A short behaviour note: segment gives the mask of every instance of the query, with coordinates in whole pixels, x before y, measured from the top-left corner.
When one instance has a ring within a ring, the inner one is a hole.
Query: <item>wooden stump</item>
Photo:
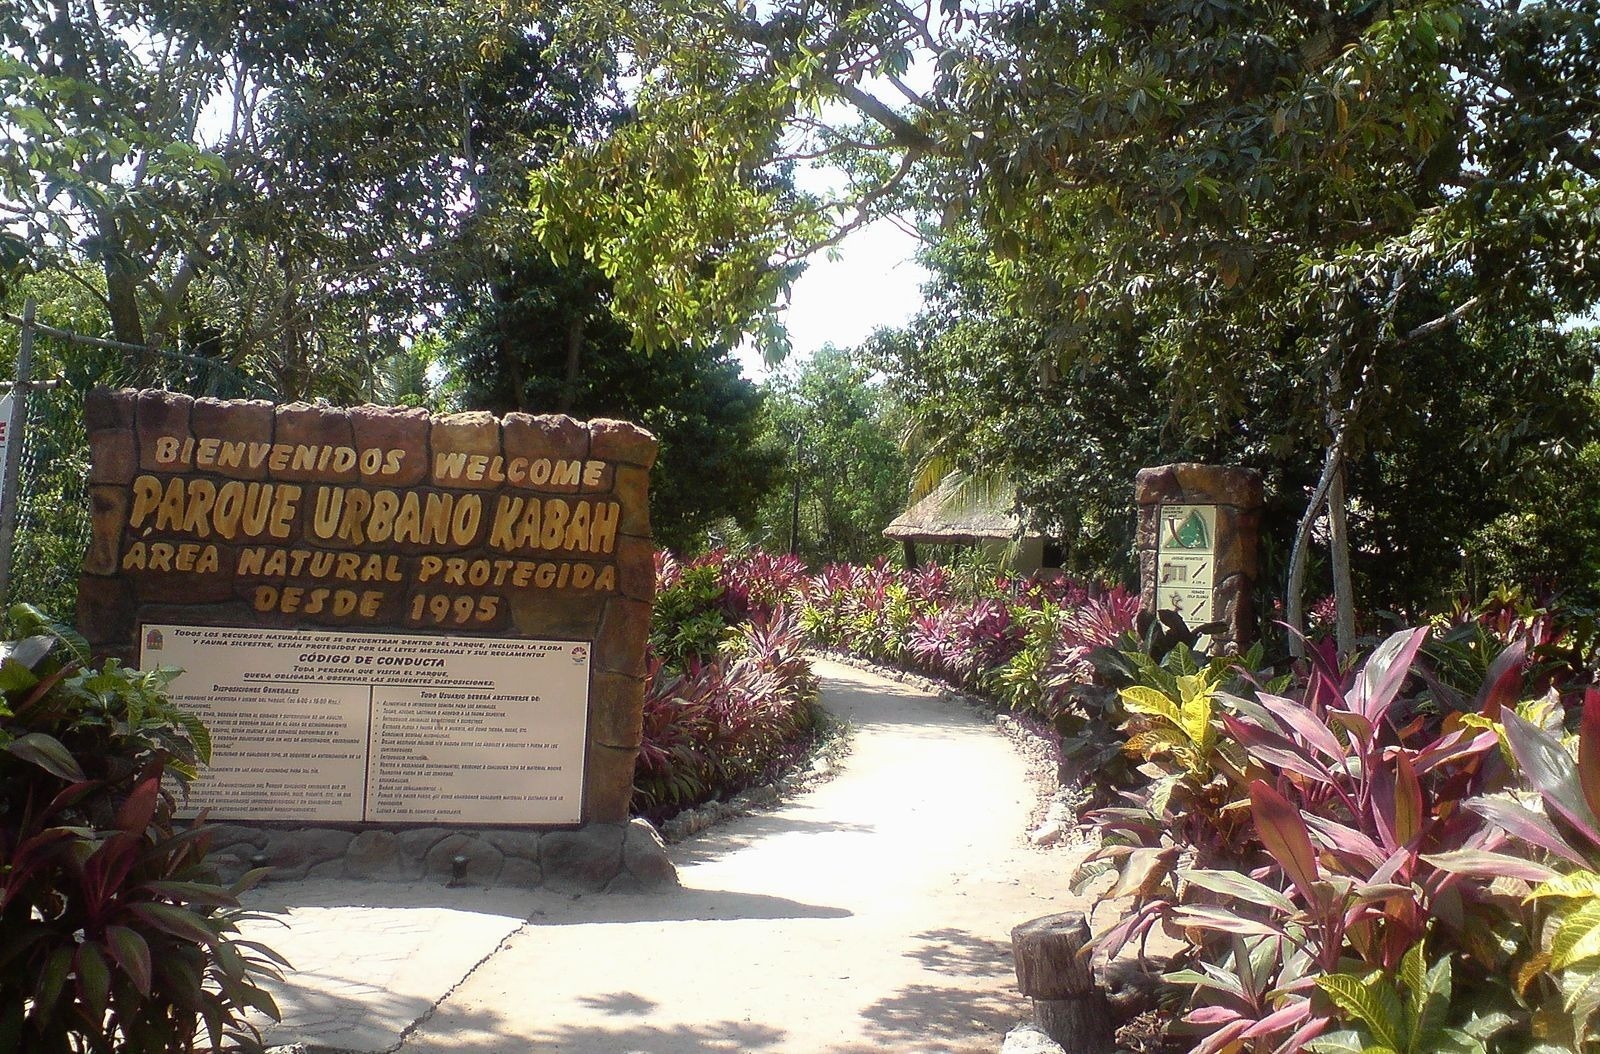
[[[1034,1022],[1069,1054],[1108,1054],[1114,1049],[1114,1029],[1110,1007],[1104,991],[1097,985],[1089,953],[1083,950],[1092,935],[1082,913],[1062,913],[1037,918],[1012,928],[1013,954],[1020,991],[1033,1000]]]

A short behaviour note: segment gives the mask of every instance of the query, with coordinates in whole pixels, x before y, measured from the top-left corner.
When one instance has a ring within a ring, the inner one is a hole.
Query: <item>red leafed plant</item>
[[[260,1049],[259,1036],[244,1015],[251,1009],[276,1017],[276,1007],[260,981],[286,964],[269,949],[237,938],[238,923],[251,916],[236,899],[249,880],[228,889],[214,884],[205,862],[205,828],[176,829],[164,777],[181,787],[210,753],[203,726],[171,705],[163,690],[176,671],[133,672],[109,661],[99,672],[57,655],[82,643],[56,628],[56,636],[38,635],[7,645],[0,667],[0,947],[0,1049],[42,1054],[127,1051],[182,1054],[197,1050]],[[12,622],[45,627],[35,611],[14,608]]]
[[[660,820],[682,809],[738,791],[770,775],[809,744],[818,717],[813,706],[817,687],[806,662],[795,602],[803,569],[789,557],[733,556],[717,552],[683,567],[668,558],[657,565],[673,572],[671,585],[663,588],[656,609],[647,664],[642,741],[635,772],[634,812]]]
[[[1427,632],[1415,629],[1390,636],[1361,665],[1346,674],[1319,652],[1294,693],[1215,696],[1213,741],[1242,751],[1246,763],[1219,764],[1215,771],[1241,783],[1242,798],[1222,793],[1214,828],[1227,831],[1235,869],[1190,865],[1144,882],[1139,909],[1101,939],[1110,946],[1127,941],[1160,922],[1190,936],[1192,962],[1208,966],[1175,973],[1195,994],[1185,1025],[1201,1034],[1196,1050],[1296,1051],[1334,1025],[1338,1008],[1316,995],[1319,978],[1361,969],[1392,978],[1424,942],[1456,950],[1458,990],[1487,989],[1512,969],[1506,944],[1485,936],[1517,931],[1516,906],[1471,874],[1473,863],[1489,858],[1507,839],[1463,805],[1505,777],[1495,733],[1457,713],[1442,716],[1417,710],[1404,692]],[[1477,710],[1495,717],[1515,704],[1520,690],[1520,655],[1515,648],[1503,655],[1477,694]],[[1167,866],[1197,856],[1195,824],[1166,821],[1154,812],[1143,835],[1146,855],[1165,851]],[[1547,870],[1528,860],[1502,860],[1498,876],[1535,881]],[[1104,821],[1110,833],[1131,831],[1134,809],[1113,812]],[[1242,805],[1249,821],[1242,830],[1235,819]],[[1200,861],[1217,854],[1199,846]],[[1191,841],[1172,842],[1175,831]]]

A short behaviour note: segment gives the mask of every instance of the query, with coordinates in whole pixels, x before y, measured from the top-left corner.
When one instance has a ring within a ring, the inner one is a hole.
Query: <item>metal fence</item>
[[[83,335],[36,320],[30,303],[21,317],[0,312],[0,321],[16,338],[16,367],[10,386],[19,405],[11,434],[20,441],[20,454],[7,460],[16,470],[7,487],[9,501],[0,501],[0,594],[6,606],[19,602],[32,603],[61,621],[74,621],[77,582],[90,534],[89,452],[83,413],[84,394],[99,385],[150,384],[149,377],[140,378],[134,364],[157,359],[163,375],[154,382],[183,390],[229,396],[270,397],[270,391],[229,364],[177,351],[159,351]],[[9,513],[10,549],[5,548]]]

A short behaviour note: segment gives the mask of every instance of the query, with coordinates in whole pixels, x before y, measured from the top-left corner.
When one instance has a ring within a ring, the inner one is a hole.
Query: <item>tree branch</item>
[[[1474,310],[1481,302],[1481,296],[1473,296],[1446,314],[1415,327],[1396,340],[1393,346],[1402,347],[1418,341],[1455,324]]]
[[[921,154],[932,154],[936,148],[936,142],[927,134],[900,115],[885,103],[856,85],[847,82],[838,84],[840,94],[848,101],[887,130],[901,146]]]

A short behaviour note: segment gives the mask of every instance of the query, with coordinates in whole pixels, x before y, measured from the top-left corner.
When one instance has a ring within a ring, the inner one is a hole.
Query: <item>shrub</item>
[[[802,749],[815,725],[816,684],[803,655],[803,639],[793,615],[781,611],[771,619],[738,624],[722,655],[708,662],[692,657],[681,672],[673,673],[654,657],[650,659],[644,710],[643,743],[636,768],[634,811],[656,819],[715,798],[734,793],[767,778]]]
[[[647,671],[642,742],[635,773],[633,811],[659,820],[688,807],[736,792],[768,777],[806,746],[815,724],[815,683],[804,655],[804,639],[796,612],[804,568],[791,558],[716,552],[683,565],[668,554],[658,555],[658,599],[652,625]]]
[[[267,948],[236,938],[238,923],[252,917],[236,898],[255,876],[227,890],[215,884],[204,863],[205,828],[174,829],[172,788],[184,788],[210,753],[203,726],[170,704],[164,690],[176,670],[134,671],[110,661],[99,671],[82,666],[81,642],[59,632],[23,638],[7,646],[0,674],[0,1048],[44,1054],[125,1050],[164,1054],[223,1048],[258,1049],[260,1036],[244,1016],[251,1009],[276,1017],[276,1006],[260,982],[285,963]],[[13,610],[13,624],[46,628],[34,612]]]
[[[1560,702],[1520,706],[1531,641],[1521,637],[1498,652],[1462,710],[1438,710],[1429,694],[1407,695],[1408,686],[1437,679],[1421,664],[1427,629],[1396,632],[1359,665],[1346,670],[1320,645],[1292,686],[1254,687],[1247,677],[1220,691],[1217,672],[1188,663],[1170,682],[1145,658],[1150,685],[1124,691],[1130,746],[1153,767],[1153,782],[1127,806],[1095,815],[1104,843],[1079,876],[1118,872],[1108,897],[1134,896],[1132,909],[1098,940],[1108,953],[1161,925],[1186,938],[1185,967],[1168,976],[1190,992],[1183,1026],[1199,1037],[1195,1051],[1524,1050],[1591,1051],[1590,1026],[1600,1000],[1600,878],[1592,881],[1600,849],[1600,693],[1589,694],[1574,754],[1562,740]],[[1504,851],[1519,838],[1526,843],[1520,855]]]

